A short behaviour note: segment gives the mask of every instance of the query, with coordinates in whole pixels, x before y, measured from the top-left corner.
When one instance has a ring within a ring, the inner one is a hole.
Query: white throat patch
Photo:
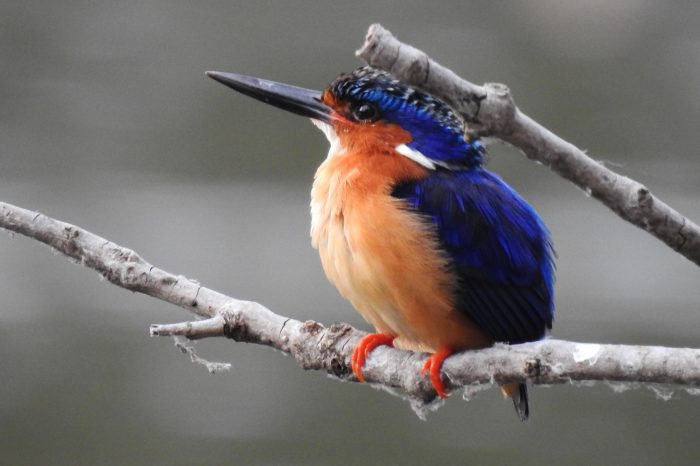
[[[311,122],[320,130],[321,130],[329,142],[330,146],[328,157],[340,154],[345,151],[342,146],[335,130],[331,125],[316,119],[311,119]]]
[[[345,150],[342,146],[339,138],[335,130],[331,125],[316,119],[311,119],[311,122],[320,130],[321,130],[329,142],[330,146],[328,156],[329,157],[342,154]],[[401,144],[395,147],[395,151],[399,154],[404,156],[414,161],[422,166],[431,170],[436,170],[436,163],[417,150],[411,148],[404,144]]]

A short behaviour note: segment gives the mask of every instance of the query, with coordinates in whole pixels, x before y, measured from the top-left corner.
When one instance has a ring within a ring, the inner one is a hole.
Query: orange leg
[[[384,345],[393,346],[394,337],[390,335],[379,333],[373,333],[367,335],[360,340],[353,353],[352,360],[352,370],[360,382],[364,382],[364,378],[362,374],[362,369],[369,353],[378,346]]]
[[[444,385],[441,379],[441,369],[445,359],[455,352],[451,349],[446,347],[442,347],[427,359],[420,373],[423,375],[428,371],[433,386],[437,393],[442,398],[447,398]]]

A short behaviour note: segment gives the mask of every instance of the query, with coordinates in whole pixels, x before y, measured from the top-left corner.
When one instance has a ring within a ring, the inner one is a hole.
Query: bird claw
[[[386,334],[378,333],[372,333],[363,337],[355,348],[352,358],[352,370],[353,372],[360,382],[365,382],[364,378],[362,374],[362,369],[370,352],[378,346],[384,345],[389,346],[393,346],[394,337]]]
[[[421,375],[428,373],[434,388],[437,393],[441,398],[446,399],[447,395],[444,384],[441,379],[441,368],[446,358],[453,354],[452,350],[448,348],[441,348],[428,358],[420,372]]]

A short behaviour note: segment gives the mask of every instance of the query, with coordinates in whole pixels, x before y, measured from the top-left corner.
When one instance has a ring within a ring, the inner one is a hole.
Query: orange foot
[[[447,394],[445,390],[445,387],[441,379],[441,369],[445,359],[455,352],[451,348],[443,347],[428,358],[420,373],[422,376],[428,371],[433,386],[437,393],[442,398],[447,398]]]
[[[360,382],[364,382],[364,378],[362,374],[362,369],[369,353],[378,346],[384,345],[393,346],[394,337],[390,335],[379,333],[374,333],[364,336],[354,350],[352,358],[352,370]]]

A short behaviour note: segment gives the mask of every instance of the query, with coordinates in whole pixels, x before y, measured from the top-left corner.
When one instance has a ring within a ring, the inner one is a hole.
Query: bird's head
[[[208,76],[244,94],[278,107],[310,118],[325,134],[331,143],[331,150],[340,153],[366,149],[402,155],[429,169],[446,168],[452,170],[461,170],[479,166],[482,162],[484,151],[480,142],[466,140],[463,122],[446,103],[418,89],[399,82],[388,73],[368,67],[364,67],[338,77],[322,92],[315,91],[252,77],[222,72],[207,72]]]

